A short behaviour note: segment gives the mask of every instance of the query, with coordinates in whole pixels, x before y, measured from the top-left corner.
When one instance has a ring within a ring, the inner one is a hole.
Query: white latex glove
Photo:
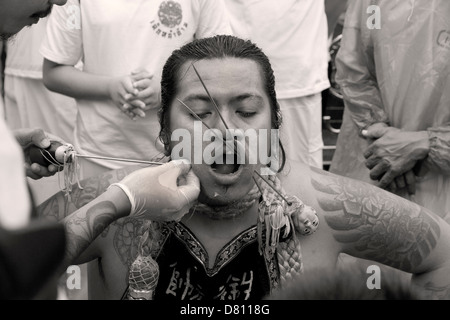
[[[141,169],[130,174],[118,183],[110,185],[119,187],[124,191],[131,203],[131,209],[130,216],[139,217],[144,217],[156,221],[178,221],[186,214],[196,201],[200,192],[200,185],[199,180],[195,174],[191,171],[191,165],[181,160],[175,160],[160,166]]]

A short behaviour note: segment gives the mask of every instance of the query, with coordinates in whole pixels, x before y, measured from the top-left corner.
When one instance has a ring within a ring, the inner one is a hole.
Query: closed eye
[[[241,116],[245,118],[249,118],[254,116],[255,114],[256,116],[256,112],[250,112],[240,111],[236,111],[236,113],[237,113]]]
[[[194,115],[190,113],[190,115],[193,119],[197,119],[197,117],[201,119],[205,119],[207,116],[211,114],[211,112],[205,112],[203,113],[196,113],[196,116],[194,116]]]

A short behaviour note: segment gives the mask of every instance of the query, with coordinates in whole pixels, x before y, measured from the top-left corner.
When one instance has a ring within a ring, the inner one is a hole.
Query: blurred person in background
[[[342,42],[336,60],[337,72],[336,79],[341,88],[345,104],[344,117],[330,171],[342,175],[375,184],[432,210],[449,221],[450,203],[450,101],[450,2],[445,0],[388,1],[350,0],[345,20]]]

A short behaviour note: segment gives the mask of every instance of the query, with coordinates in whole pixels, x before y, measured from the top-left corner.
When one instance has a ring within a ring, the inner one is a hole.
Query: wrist
[[[417,132],[412,132],[413,138],[416,142],[415,155],[415,160],[421,160],[425,159],[428,155],[431,147],[430,138],[430,134],[426,131],[421,131]]]
[[[127,194],[116,184],[112,184],[106,191],[108,200],[113,202],[116,208],[117,212],[117,217],[118,219],[129,215],[132,209],[132,204]]]

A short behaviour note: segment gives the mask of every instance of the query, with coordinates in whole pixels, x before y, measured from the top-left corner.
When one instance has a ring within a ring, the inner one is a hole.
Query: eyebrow
[[[264,99],[261,96],[257,94],[245,93],[232,98],[231,103],[241,102],[248,99],[255,99],[261,101]],[[211,102],[209,96],[205,94],[192,94],[194,95],[190,95],[183,99],[184,102],[196,101]]]

